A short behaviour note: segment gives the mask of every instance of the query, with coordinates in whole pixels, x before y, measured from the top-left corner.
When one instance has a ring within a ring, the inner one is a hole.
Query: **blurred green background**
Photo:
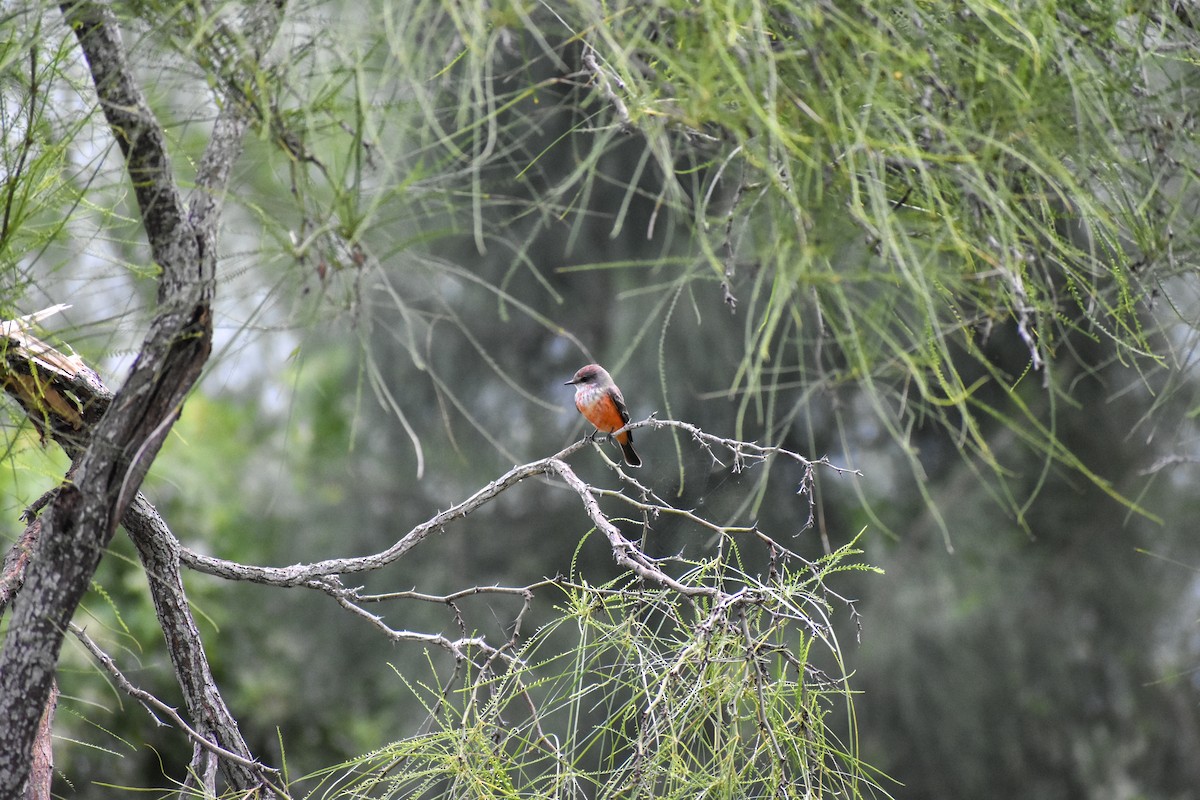
[[[759,487],[798,485],[804,476],[786,464],[736,475],[677,445],[669,431],[638,432],[643,482],[681,507],[749,517],[809,558],[861,536],[871,573],[840,576],[833,587],[858,613],[835,616],[850,671],[863,760],[888,774],[895,798],[1189,798],[1200,784],[1200,547],[1195,524],[1195,183],[1196,31],[1188,12],[1171,4],[940,4],[658,3],[597,7],[567,3],[295,5],[262,98],[278,125],[250,141],[229,204],[218,297],[217,352],[143,488],[186,547],[243,563],[279,565],[376,552],[514,465],[550,455],[586,432],[563,382],[588,361],[604,363],[622,387],[634,420],[655,414],[857,468],[862,477],[818,473],[815,525],[806,528],[807,507]],[[46,176],[5,229],[6,306],[14,315],[62,301],[74,306],[50,325],[115,387],[136,350],[155,290],[131,200],[55,7],[14,12],[5,56],[6,150],[16,154],[24,129],[38,131],[37,160],[5,163],[8,178]],[[431,683],[453,666],[446,654],[390,644],[321,594],[227,582],[189,573],[185,578],[219,683],[253,750],[301,775],[414,733],[426,714],[402,679]],[[444,531],[395,565],[363,579],[371,590],[440,593],[481,585],[521,586],[573,571],[597,585],[619,574],[568,493],[534,482]],[[190,747],[115,689],[75,644],[63,656],[56,750],[62,797],[112,797],[106,785],[159,786],[189,761]],[[200,46],[153,2],[118,7],[184,174],[208,135]],[[79,617],[138,685],[168,700],[177,694],[135,553],[118,535]],[[11,406],[5,424],[3,537],[16,538],[20,510],[59,480],[66,466]],[[453,634],[454,614],[439,605],[399,602],[380,611],[392,626]],[[470,628],[502,639],[519,599],[464,603]],[[651,553],[700,552],[708,545],[662,520]],[[61,98],[27,117],[29,55]],[[312,161],[290,157],[272,131],[300,136]],[[586,450],[572,460],[587,480],[607,480]],[[555,615],[550,591],[535,602],[530,628]]]

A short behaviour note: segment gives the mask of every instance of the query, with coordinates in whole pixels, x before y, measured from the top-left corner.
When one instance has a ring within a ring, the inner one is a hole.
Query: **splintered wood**
[[[33,335],[30,331],[43,320],[66,309],[68,305],[60,304],[11,320],[0,321],[0,386],[20,404],[44,440],[47,435],[61,443],[72,454],[79,443],[74,435],[96,421],[112,397],[97,375],[76,353],[67,354]]]

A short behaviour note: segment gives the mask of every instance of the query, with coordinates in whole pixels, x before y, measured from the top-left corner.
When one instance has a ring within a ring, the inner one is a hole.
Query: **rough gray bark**
[[[163,632],[175,673],[183,694],[187,713],[200,737],[219,748],[241,758],[218,758],[217,753],[196,745],[189,771],[188,784],[214,772],[216,765],[230,786],[242,789],[259,786],[268,794],[268,785],[278,777],[255,762],[235,720],[223,699],[213,677],[198,628],[188,606],[180,570],[180,544],[150,502],[139,492],[125,515],[123,523],[137,549],[148,577],[158,620]]]
[[[162,128],[132,75],[114,14],[106,4],[68,1],[60,7],[78,41],[92,75],[99,104],[125,158],[153,258],[162,271],[158,289],[159,306],[131,372],[73,458],[73,477],[56,492],[41,519],[41,531],[30,558],[0,657],[0,797],[20,797],[29,779],[33,743],[49,698],[64,634],[106,547],[209,356],[212,336],[211,303],[215,287],[215,252],[222,194],[253,110],[239,97],[227,96],[196,177],[197,188],[190,208],[186,207],[172,172]],[[246,12],[244,30],[249,52],[229,70],[235,73],[252,65],[277,31],[282,4],[262,3]],[[236,86],[236,75],[230,74],[226,85]]]

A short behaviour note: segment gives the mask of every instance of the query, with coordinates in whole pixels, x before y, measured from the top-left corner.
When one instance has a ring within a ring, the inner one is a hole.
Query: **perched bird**
[[[607,371],[594,363],[578,369],[571,381],[564,383],[576,387],[575,404],[580,413],[601,433],[612,434],[629,423],[630,417],[621,392]],[[633,447],[631,431],[625,430],[613,437],[620,446],[626,463],[629,467],[640,467],[643,463]]]

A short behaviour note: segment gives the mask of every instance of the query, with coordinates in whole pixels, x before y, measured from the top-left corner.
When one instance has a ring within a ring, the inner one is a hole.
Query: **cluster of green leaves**
[[[679,580],[689,586],[720,587],[720,595],[691,599],[623,577],[603,586],[590,586],[582,576],[558,585],[566,596],[555,617],[512,653],[511,663],[494,658],[483,668],[461,663],[453,681],[416,682],[411,674],[397,674],[426,707],[424,732],[301,780],[312,797],[546,797],[629,798],[874,796],[883,794],[876,775],[857,759],[852,703],[840,652],[828,618],[834,599],[822,582],[835,572],[862,567],[849,546],[795,572],[782,566],[766,580],[756,580],[716,556],[695,563]],[[849,725],[839,738],[834,719]]]
[[[1132,109],[1131,97],[1146,89],[1144,70],[1164,71],[1148,18],[1128,20],[1120,7],[972,2],[954,8],[934,3],[713,3],[578,5],[604,13],[580,20],[579,40],[597,49],[627,110],[627,123],[649,138],[663,168],[694,206],[698,229],[713,232],[699,241],[715,274],[733,273],[743,261],[762,267],[755,292],[765,313],[752,313],[743,380],[756,387],[765,364],[802,323],[797,312],[811,293],[851,375],[896,374],[913,377],[922,396],[958,404],[968,388],[954,372],[949,341],[969,347],[978,325],[1008,318],[1028,326],[1030,359],[1035,365],[1054,349],[1056,324],[1097,323],[1130,351],[1147,349],[1132,310],[1142,291],[1129,271],[1133,260],[1159,257],[1168,219],[1152,219],[1145,211],[1158,200],[1148,138],[1132,138],[1150,115]],[[696,139],[717,142],[714,158],[698,165]],[[687,156],[692,170],[679,170],[680,156]]]

